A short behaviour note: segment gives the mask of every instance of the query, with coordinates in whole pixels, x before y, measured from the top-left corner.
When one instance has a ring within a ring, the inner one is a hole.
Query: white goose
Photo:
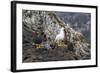
[[[64,39],[64,30],[63,26],[60,30],[60,33],[56,36],[55,41],[59,43],[59,41],[65,40]]]

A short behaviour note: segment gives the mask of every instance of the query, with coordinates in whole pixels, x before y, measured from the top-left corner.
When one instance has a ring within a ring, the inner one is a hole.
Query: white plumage
[[[55,40],[58,41],[65,39],[64,38],[64,29],[63,26],[60,30],[60,33],[56,36]]]

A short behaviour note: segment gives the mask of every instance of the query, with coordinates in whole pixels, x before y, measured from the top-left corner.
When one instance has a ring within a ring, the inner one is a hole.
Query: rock
[[[76,31],[68,24],[67,24],[62,20],[61,19],[57,14],[57,12],[43,11],[26,10],[21,11],[23,12],[22,23],[23,23],[23,62],[37,62],[50,61],[54,61],[71,60],[81,60],[90,59],[91,57],[90,51],[91,49],[90,43],[88,42],[82,33]],[[35,42],[33,40],[34,37],[35,39],[35,33],[38,32],[38,34],[36,35],[38,35],[42,38],[41,42],[42,43],[37,43],[44,46],[44,47],[37,49],[32,45],[33,43],[34,42],[35,45]],[[59,35],[61,27],[62,28],[64,28],[63,32],[64,36],[62,39],[61,39],[64,44],[63,46],[58,46],[58,45],[55,41],[56,37],[58,36],[56,35]],[[46,43],[47,41],[49,43]],[[52,50],[49,50],[50,48]],[[46,50],[47,48],[48,50]],[[44,43],[46,44],[44,44],[43,43]]]

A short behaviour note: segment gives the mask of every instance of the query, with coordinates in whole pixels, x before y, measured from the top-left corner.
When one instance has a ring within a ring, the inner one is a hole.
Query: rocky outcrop
[[[87,40],[89,42],[91,42],[91,14],[89,13],[73,12],[56,12],[56,15],[59,16],[60,20],[61,18],[65,23],[69,23],[72,28],[76,31],[81,32]]]
[[[90,59],[91,57],[90,52],[91,48],[90,43],[88,43],[83,34],[76,31],[69,26],[69,24],[67,24],[57,16],[56,12],[44,11],[25,10],[23,10],[23,22],[22,20],[23,26],[23,62],[39,62],[50,61],[54,61],[71,60],[81,60]],[[51,47],[52,48],[48,50],[43,48],[44,47],[40,48],[33,48],[35,47],[31,44],[35,43],[33,42],[33,38],[37,37],[35,36],[38,31],[38,33],[42,38],[44,34],[46,35],[46,42],[48,42],[48,43]],[[60,29],[63,27],[64,29],[64,36],[63,43],[64,45],[59,47],[55,41],[56,36],[60,33]],[[41,35],[42,33],[43,35]]]

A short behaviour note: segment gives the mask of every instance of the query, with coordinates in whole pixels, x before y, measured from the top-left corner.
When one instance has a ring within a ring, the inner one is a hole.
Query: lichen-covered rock
[[[79,32],[76,31],[69,26],[69,24],[67,24],[56,15],[56,12],[44,11],[25,10],[23,10],[23,22],[22,20],[23,26],[23,62],[35,62],[40,61],[38,62],[45,61],[51,61],[68,60],[75,60],[86,59],[90,59],[91,56],[90,53],[91,48],[90,43],[88,43],[83,34]],[[43,48],[38,49],[34,48],[32,44],[36,42],[33,41],[34,37],[36,39],[37,36],[43,37],[41,38],[42,42],[41,44],[46,43],[47,45],[46,41],[47,43],[48,41],[48,46],[52,48],[48,50],[47,50],[42,47]],[[57,36],[60,32],[61,27],[62,28],[64,28],[64,37],[63,41],[64,45],[59,47],[56,42],[55,40]]]

